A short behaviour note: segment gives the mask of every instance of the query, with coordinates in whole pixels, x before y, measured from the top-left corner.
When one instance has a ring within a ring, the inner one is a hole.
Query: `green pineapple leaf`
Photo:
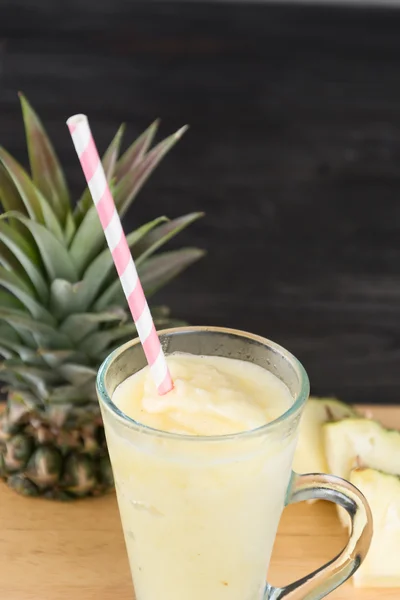
[[[0,308],[0,319],[3,319],[12,326],[17,328],[18,333],[22,330],[32,334],[35,341],[34,347],[38,346],[51,349],[68,349],[72,347],[71,340],[63,333],[58,331],[49,325],[38,321],[22,311],[15,309]]]
[[[115,171],[115,175],[118,180],[122,179],[134,167],[140,162],[150,147],[157,132],[160,121],[157,119],[141,134],[125,152],[119,160]]]
[[[68,416],[66,409],[72,406],[75,402],[80,405],[86,405],[90,399],[87,388],[82,389],[71,385],[65,385],[53,389],[50,394],[47,400],[47,406],[46,413],[51,423],[55,423],[59,427],[66,428],[66,423]]]
[[[113,281],[106,289],[98,298],[95,303],[93,307],[94,311],[102,311],[107,310],[108,307],[116,305],[122,305],[126,302],[124,294],[120,280],[117,276]]]
[[[141,161],[133,166],[122,178],[117,180],[114,193],[114,199],[119,215],[123,217],[137,194],[161,160],[183,135],[188,127],[184,127],[162,141],[143,157]]]
[[[3,211],[15,210],[23,214],[27,214],[25,206],[18,191],[9,175],[4,167],[0,164],[0,201],[3,207]]]
[[[161,216],[146,223],[130,233],[126,237],[128,245],[131,248],[136,244],[150,232],[155,228],[164,223],[170,222],[167,216]]]
[[[122,139],[125,129],[125,125],[122,124],[107,149],[102,159],[102,163],[108,183],[110,184],[113,178],[119,152]],[[92,197],[89,188],[87,187],[77,204],[75,211],[75,215],[77,224],[80,225],[84,216],[88,211],[92,205]]]
[[[69,314],[85,312],[86,308],[81,299],[80,293],[83,286],[83,281],[72,284],[68,281],[63,279],[56,279],[51,283],[50,290],[50,309],[56,318],[59,320],[65,319]]]
[[[179,327],[187,325],[187,322],[179,319],[174,319],[166,316],[162,317],[163,316],[158,315],[158,307],[152,307],[152,315],[155,326],[157,330],[160,330],[168,328]],[[124,341],[122,338],[122,341],[117,339],[117,340],[109,345],[105,350],[101,351],[98,355],[98,359],[105,360],[109,354],[119,347]],[[133,337],[127,336],[127,341]]]
[[[6,310],[10,310],[13,314],[17,314],[30,317],[29,315],[25,310],[23,304],[14,296],[5,290],[0,288],[0,307]],[[4,333],[4,326],[7,325],[14,330],[16,337],[17,335],[16,341],[21,341],[26,347],[35,349],[37,345],[33,337],[30,332],[15,323],[14,324],[4,322],[0,322]],[[6,336],[10,339],[16,339],[12,338],[8,335]]]
[[[139,276],[146,296],[149,297],[157,291],[189,266],[200,259],[205,255],[205,251],[197,248],[184,248],[179,250],[165,252],[150,258],[138,269]]]
[[[82,364],[84,364],[87,362],[87,358],[81,353],[79,353],[75,350],[50,350],[42,348],[37,350],[37,354],[41,357],[51,368],[55,368],[62,364],[66,363],[73,360],[78,361]]]
[[[126,320],[127,314],[122,308],[116,307],[105,312],[97,313],[77,313],[69,316],[60,326],[60,331],[64,332],[73,340],[74,344],[77,344],[93,331],[98,330],[98,325],[117,321],[122,323]]]
[[[42,225],[34,221],[15,211],[10,211],[0,216],[0,220],[12,218],[16,219],[22,223],[30,232],[35,240],[50,279],[53,280],[58,278],[65,279],[72,282],[77,281],[78,275],[72,262],[69,253],[63,244],[49,231]]]
[[[71,243],[69,251],[70,257],[73,262],[78,273],[81,276],[91,261],[104,246],[105,242],[105,238],[97,212],[96,207],[92,204],[83,219]]]
[[[21,340],[17,333],[8,323],[0,321],[0,339],[2,340],[4,339],[15,345],[19,344]],[[8,294],[10,293],[4,291],[0,289],[1,298],[0,301],[4,307],[3,301],[2,303],[3,298],[8,296],[14,300],[14,298]],[[12,304],[9,308],[13,308]]]
[[[20,93],[20,98],[25,128],[28,151],[33,181],[36,186],[49,201],[60,223],[64,224],[67,215],[70,211],[70,199],[65,177],[53,147],[39,118],[24,96]]]
[[[43,400],[47,400],[49,393],[48,387],[59,383],[60,379],[60,375],[54,371],[45,368],[41,369],[27,364],[20,360],[16,359],[4,360],[1,366],[2,371],[0,376],[3,377],[4,372],[13,374],[34,389],[38,397]]]
[[[12,228],[7,222],[0,220],[0,239],[3,243],[11,251],[22,266],[26,274],[29,278],[43,304],[47,303],[49,295],[47,285],[39,267],[41,263],[39,254],[36,247],[31,245],[17,230]]]
[[[43,359],[33,350],[16,341],[12,341],[0,333],[1,345],[11,351],[16,355],[25,363],[29,363],[33,365],[43,365]]]
[[[57,407],[51,406],[58,404],[81,403],[85,406],[85,410],[87,410],[87,403],[91,401],[97,403],[96,389],[91,380],[88,383],[82,386],[67,385],[54,388],[49,395],[47,402],[49,406],[49,412]]]
[[[3,267],[0,266],[0,284],[16,297],[26,308],[34,319],[38,319],[44,323],[54,326],[56,323],[52,315],[48,312],[49,311],[36,301],[34,292],[16,273],[8,271]]]
[[[161,160],[183,134],[187,128],[183,128],[159,143],[116,184],[112,194],[120,217],[123,216],[144,183]],[[84,272],[92,260],[104,245],[104,234],[97,213],[96,207],[92,205],[87,211],[72,241],[70,248],[70,255],[80,275]]]
[[[21,312],[27,314],[22,303],[18,300],[6,290],[0,288],[0,304],[1,308],[8,310]],[[7,326],[11,327],[11,325],[7,323],[0,321],[1,330],[4,336],[3,326]],[[17,337],[12,338],[9,336],[6,336],[16,341],[20,341],[20,338],[16,332]]]
[[[175,277],[193,263],[200,259],[205,253],[204,251],[196,248],[184,248],[179,250],[162,253],[150,258],[137,270],[144,290],[147,297],[154,293]],[[94,310],[99,311],[105,310],[111,305],[124,305],[124,294],[118,277],[110,285],[99,297],[94,306]]]
[[[0,365],[0,379],[2,383],[9,384],[2,388],[2,391],[5,391],[19,389],[25,391],[29,391],[30,387],[31,387],[28,383],[24,382],[20,376],[10,371],[8,371]]]
[[[71,212],[70,211],[67,215],[64,230],[64,236],[66,245],[69,246],[76,232],[76,224],[73,216]]]
[[[68,363],[63,365],[59,366],[58,371],[63,377],[67,381],[74,386],[80,387],[83,386],[89,382],[94,382],[97,373],[96,369],[82,365],[72,363]]]
[[[107,247],[99,255],[88,267],[84,274],[82,282],[82,286],[78,291],[79,298],[82,298],[83,310],[87,310],[95,299],[108,278],[113,269],[116,275],[111,253]],[[130,247],[136,243],[156,226],[168,220],[166,217],[160,217],[149,222],[127,235],[127,242]]]
[[[9,311],[13,314],[19,315],[23,317],[29,317],[29,313],[27,313],[22,303],[14,296],[7,291],[0,288],[0,307],[6,311]],[[27,347],[33,349],[37,349],[37,344],[33,336],[26,328],[22,327],[16,322],[12,323],[4,320],[0,323],[4,333],[4,326],[7,325],[14,330],[16,337],[17,335],[16,341],[21,341]],[[7,335],[8,339],[15,339],[15,337],[11,338]],[[0,314],[0,319],[2,318]]]
[[[115,342],[128,338],[132,338],[137,336],[136,327],[133,322],[131,322],[109,329],[95,332],[86,337],[83,341],[80,346],[81,351],[92,357],[96,357],[100,353],[106,350]]]
[[[125,124],[122,124],[119,128],[116,134],[105,153],[102,162],[103,166],[106,176],[108,182],[110,182],[114,176],[116,166],[119,154],[121,144],[122,140],[125,130]]]
[[[29,315],[25,310],[23,304],[8,292],[4,290],[0,289],[0,306],[7,311],[9,310],[14,314],[30,317]],[[37,344],[33,336],[26,328],[20,327],[18,323],[6,323],[4,320],[1,324],[2,326],[7,325],[12,329],[17,337],[16,342],[22,342],[23,345],[35,351]],[[8,339],[15,340],[15,338],[10,338],[10,335],[4,336],[2,337],[7,337]]]
[[[136,265],[139,269],[140,264],[141,264],[158,249],[195,221],[204,216],[204,213],[199,212],[195,212],[172,220],[150,231],[142,240],[135,244],[133,251]]]
[[[18,162],[2,148],[0,148],[0,160],[17,189],[28,213],[30,218],[34,221],[44,224],[60,241],[64,242],[64,236],[59,222],[54,212],[38,188],[33,183],[26,172]]]
[[[0,355],[5,359],[10,359],[15,357],[16,355],[13,350],[9,348],[9,346],[1,341],[0,344]]]
[[[40,198],[44,219],[44,223],[47,229],[66,247],[65,236],[60,224],[55,215],[52,209],[43,196],[39,196]]]
[[[17,374],[21,375],[22,378],[25,378],[25,374],[28,374],[33,377],[50,384],[57,384],[61,380],[60,375],[56,371],[50,370],[46,368],[42,368],[28,364],[24,360],[18,359],[11,359],[13,360],[4,361],[3,366],[4,368]]]
[[[17,272],[21,279],[25,281],[25,275],[23,270],[20,264],[13,254],[6,245],[5,246],[1,240],[0,243],[0,265],[3,265],[8,271],[13,272]]]
[[[27,173],[17,162],[4,148],[0,147],[0,161],[16,188],[19,194],[25,208],[25,210],[31,219],[40,223],[44,223],[43,214],[40,201],[36,193],[36,189],[33,185]]]
[[[18,334],[22,341],[25,346],[32,349],[32,350],[36,349],[38,344],[35,338],[30,331],[14,322],[12,325]]]

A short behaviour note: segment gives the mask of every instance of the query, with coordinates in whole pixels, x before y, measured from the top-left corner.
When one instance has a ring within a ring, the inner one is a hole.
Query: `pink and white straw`
[[[75,115],[68,119],[67,124],[97,211],[110,250],[140,339],[156,386],[160,395],[167,393],[174,387],[166,361],[131,253],[109,188],[102,164],[91,132],[87,117],[83,115]]]

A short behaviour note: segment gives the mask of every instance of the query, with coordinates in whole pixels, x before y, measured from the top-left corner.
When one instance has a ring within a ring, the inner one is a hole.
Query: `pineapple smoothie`
[[[115,479],[119,507],[137,600],[260,600],[264,595],[268,565],[289,482],[296,439],[295,426],[284,434],[272,427],[267,434],[257,435],[249,433],[281,416],[293,403],[293,397],[283,382],[270,372],[252,363],[230,358],[176,353],[167,357],[175,389],[163,396],[158,395],[147,366],[116,386],[111,401],[126,415],[141,425],[126,432],[126,427],[103,410],[108,445]]]

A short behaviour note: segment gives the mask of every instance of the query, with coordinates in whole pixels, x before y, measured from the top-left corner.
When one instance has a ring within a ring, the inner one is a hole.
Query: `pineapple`
[[[323,397],[310,397],[307,401],[301,419],[299,430],[299,436],[294,458],[293,469],[299,473],[328,473],[328,465],[325,456],[324,441],[322,429],[322,425],[327,422],[334,422],[345,418],[357,416],[356,411],[346,403],[340,401],[335,398]]]
[[[400,480],[398,476],[382,472],[378,470],[367,468],[358,468],[351,472],[350,481],[366,496],[371,508],[374,525],[374,532],[371,546],[363,563],[353,576],[353,582],[356,587],[400,588]]]
[[[371,547],[363,563],[354,575],[353,582],[356,587],[400,587],[400,431],[388,429],[378,422],[370,418],[364,418],[350,406],[337,400],[322,398],[310,398],[305,408],[301,423],[298,447],[295,458],[295,470],[302,472],[322,470],[349,480],[364,494],[371,507],[374,530]],[[337,507],[339,518],[343,526],[350,527],[351,523],[347,512],[341,507]]]
[[[400,475],[400,431],[387,429],[378,422],[371,419],[355,418],[350,418],[336,423],[327,423],[323,425],[323,431],[326,456],[330,472],[345,479],[349,479],[352,469],[365,466],[395,475]]]
[[[101,362],[117,345],[137,336],[88,188],[74,206],[59,162],[40,120],[22,94],[21,103],[26,133],[31,175],[4,149],[0,147],[0,199],[4,212],[0,217],[0,353],[3,359],[0,365],[0,379],[5,385],[7,404],[0,416],[0,476],[12,488],[23,495],[62,499],[99,495],[113,487],[113,481],[95,389],[96,370]],[[203,250],[191,248],[155,253],[159,248],[179,232],[199,218],[202,213],[195,213],[171,220],[160,216],[127,235],[145,292],[149,297],[203,255]],[[159,123],[155,122],[119,157],[123,128],[119,129],[103,157],[103,164],[120,216],[124,215],[138,192],[156,166],[181,136],[182,130],[150,148]],[[157,328],[178,324],[164,305],[151,309]]]
[[[371,419],[355,418],[350,418],[336,423],[327,423],[323,425],[323,431],[325,450],[330,473],[349,480],[351,471],[358,467],[367,467],[386,472],[393,475],[400,475],[400,432],[395,430],[389,430],[379,423]],[[340,521],[344,527],[348,526],[350,521],[347,512],[339,505],[337,508]]]

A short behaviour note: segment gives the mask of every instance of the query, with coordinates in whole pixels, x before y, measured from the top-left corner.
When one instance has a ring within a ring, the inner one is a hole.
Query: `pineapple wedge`
[[[374,420],[357,415],[351,407],[336,400],[310,398],[305,408],[300,427],[300,435],[293,468],[298,472],[324,471],[349,480],[363,492],[370,504],[374,520],[374,534],[371,548],[364,563],[354,575],[353,582],[356,587],[400,587],[400,431],[389,430]],[[338,507],[338,515],[343,526],[350,526],[350,520],[344,509]]]
[[[334,423],[327,423],[322,426],[328,467],[328,472],[345,479],[349,480],[352,470],[362,466],[386,472],[393,475],[400,475],[400,432],[388,429],[372,419],[352,418]],[[338,516],[343,526],[348,528],[350,521],[347,512],[338,506]]]
[[[327,422],[334,422],[343,419],[353,417],[358,417],[356,411],[349,405],[334,398],[325,397],[321,398],[315,397],[310,397],[307,402],[302,415],[299,430],[299,437],[294,459],[293,468],[295,472],[302,473],[328,473],[328,466],[325,455],[324,441],[322,425]]]
[[[400,478],[396,476],[373,469],[367,468],[359,468],[351,471],[350,480],[365,495],[369,502],[372,511],[374,523],[374,533],[371,547],[364,562],[354,575],[353,582],[356,587],[400,587]]]
[[[322,426],[329,472],[345,479],[349,479],[351,471],[355,468],[364,466],[383,471],[393,475],[400,475],[400,431],[390,430],[374,420],[361,418],[352,418],[333,423],[327,423]]]

